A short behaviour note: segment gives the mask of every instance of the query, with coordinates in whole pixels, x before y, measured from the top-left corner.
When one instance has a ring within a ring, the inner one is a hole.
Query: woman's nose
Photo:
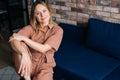
[[[41,17],[45,16],[44,15],[44,13],[41,13]]]

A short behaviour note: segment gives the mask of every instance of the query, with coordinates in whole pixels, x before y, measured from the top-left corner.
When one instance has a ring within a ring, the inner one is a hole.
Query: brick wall
[[[76,25],[87,23],[88,19],[92,17],[100,19],[105,21],[117,23],[120,23],[120,0],[47,0],[48,5],[51,7],[53,14],[53,18],[56,22],[60,23],[59,22],[71,24]],[[31,0],[27,0],[29,1]],[[30,5],[29,6],[30,8]]]

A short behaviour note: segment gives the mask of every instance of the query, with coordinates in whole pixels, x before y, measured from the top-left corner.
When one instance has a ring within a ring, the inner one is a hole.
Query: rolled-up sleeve
[[[19,30],[17,33],[24,36],[29,37],[30,37],[33,31],[32,27],[29,25],[30,26],[26,26]],[[10,36],[9,41],[9,42],[13,40],[14,39],[13,36],[14,35]]]
[[[33,31],[32,27],[31,26],[27,26],[23,28],[17,33],[22,35],[24,36],[29,37],[30,37]]]
[[[50,45],[55,51],[57,51],[61,43],[63,35],[63,29],[59,27],[57,30],[55,30],[54,34],[53,34],[49,37],[45,43],[46,44]]]

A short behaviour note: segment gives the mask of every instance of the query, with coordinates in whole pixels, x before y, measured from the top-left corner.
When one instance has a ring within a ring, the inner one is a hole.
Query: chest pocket
[[[32,40],[39,43],[43,43],[45,40],[45,33],[44,32],[41,32],[33,34],[33,36],[31,38]]]

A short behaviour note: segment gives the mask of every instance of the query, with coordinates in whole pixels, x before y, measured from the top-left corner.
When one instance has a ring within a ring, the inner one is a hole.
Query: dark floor
[[[13,66],[11,56],[9,44],[7,41],[0,39],[0,80],[19,80],[20,77],[18,76]]]
[[[9,66],[6,66],[0,69],[0,80],[19,80],[20,77],[17,75],[13,67]]]

